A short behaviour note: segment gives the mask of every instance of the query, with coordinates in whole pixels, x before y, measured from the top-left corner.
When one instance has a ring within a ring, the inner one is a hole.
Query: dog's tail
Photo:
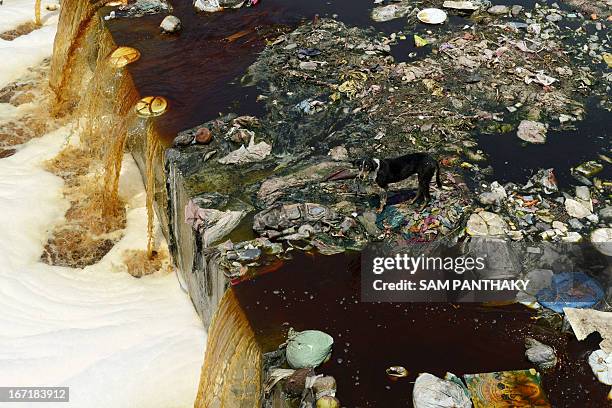
[[[440,176],[440,162],[438,161],[436,161],[436,182],[438,187],[441,188],[442,188],[442,184]]]

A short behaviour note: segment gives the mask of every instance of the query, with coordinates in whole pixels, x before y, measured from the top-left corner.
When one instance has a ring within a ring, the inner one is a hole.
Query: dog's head
[[[363,158],[352,161],[353,165],[357,167],[359,169],[360,173],[369,173],[374,171],[378,169],[378,165],[375,160],[376,159],[370,158]]]

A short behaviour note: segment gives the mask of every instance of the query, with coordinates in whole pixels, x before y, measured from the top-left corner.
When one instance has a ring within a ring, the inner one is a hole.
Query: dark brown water
[[[524,338],[532,336],[557,348],[560,362],[556,369],[543,375],[543,385],[553,406],[559,408],[599,408],[612,406],[606,401],[609,387],[598,383],[586,361],[589,352],[598,348],[597,335],[579,343],[572,335],[559,333],[536,322],[534,312],[522,306],[489,307],[478,304],[453,305],[444,303],[423,304],[397,303],[361,303],[360,298],[360,264],[358,255],[342,255],[329,257],[301,255],[279,270],[236,285],[234,289],[260,341],[268,352],[282,343],[289,327],[299,330],[312,329],[324,330],[335,338],[332,359],[317,372],[333,375],[338,383],[339,397],[344,407],[412,407],[412,386],[419,372],[428,372],[442,377],[448,371],[457,375],[529,368],[533,366],[524,356]],[[385,368],[399,364],[409,369],[410,377],[393,382],[386,377]]]
[[[265,45],[266,38],[273,38],[281,31],[316,16],[335,16],[347,24],[374,28],[387,33],[403,31],[409,35],[404,18],[384,23],[374,23],[370,17],[373,0],[264,0],[256,7],[231,10],[220,13],[197,13],[189,0],[174,0],[174,14],[181,19],[184,27],[180,35],[162,35],[158,26],[164,15],[142,17],[137,19],[117,19],[109,21],[108,25],[118,45],[133,46],[141,51],[143,58],[128,67],[141,95],[159,95],[167,97],[171,103],[171,110],[157,121],[157,130],[168,145],[178,132],[212,119],[222,112],[263,115],[263,107],[256,101],[257,89],[240,86],[239,80]],[[492,178],[504,181],[525,182],[534,168],[556,168],[561,184],[567,185],[573,182],[568,170],[583,161],[597,159],[597,154],[608,151],[610,147],[607,126],[609,112],[596,109],[592,103],[586,121],[579,123],[576,131],[552,132],[546,145],[525,147],[513,132],[505,135],[485,135],[479,138],[480,144],[489,157],[495,172]],[[416,49],[408,39],[393,47],[391,52],[396,60],[407,60],[410,52],[417,52],[417,59],[427,54],[430,48]],[[495,3],[521,4],[528,8],[533,7],[533,0],[514,1],[508,0]],[[448,24],[463,25],[468,21],[458,16],[450,16]],[[446,26],[434,27],[419,24],[415,30],[444,30]],[[610,166],[606,167],[604,177],[610,177]]]

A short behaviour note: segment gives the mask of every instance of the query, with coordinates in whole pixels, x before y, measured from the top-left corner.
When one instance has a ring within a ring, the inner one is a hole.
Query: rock
[[[584,225],[578,220],[574,218],[571,218],[568,222],[568,223],[573,229],[580,230],[584,228]]]
[[[509,13],[510,11],[509,7],[504,5],[496,5],[491,7],[486,11],[490,14],[495,15],[505,15]]]
[[[571,217],[579,219],[585,218],[591,214],[591,211],[578,201],[570,198],[565,200],[565,207],[566,211]]]
[[[598,228],[591,233],[591,241],[597,250],[603,254],[607,256],[612,256],[612,228]]]
[[[525,355],[529,361],[537,365],[541,370],[547,370],[556,366],[558,360],[554,349],[553,348],[538,341],[532,338],[528,337],[525,345],[527,349]]]
[[[591,212],[593,211],[593,206],[591,198],[590,189],[586,186],[578,186],[575,188],[576,194],[576,201],[580,202],[581,204]]]
[[[429,373],[422,373],[416,379],[413,390],[413,404],[415,408],[471,408],[472,404],[464,388],[457,383],[447,379],[441,379]]]
[[[546,16],[546,20],[550,21],[551,22],[556,22],[561,21],[563,17],[560,14],[556,13],[552,13]]]
[[[213,137],[211,132],[208,128],[204,127],[199,129],[198,129],[195,135],[195,139],[196,143],[203,144],[207,144],[211,142]]]
[[[567,233],[563,238],[562,236],[562,241],[570,243],[577,243],[582,241],[582,237],[579,233],[572,231]]]
[[[511,13],[514,17],[518,16],[523,9],[523,6],[519,5],[513,5],[511,9]]]
[[[443,3],[443,7],[446,8],[460,10],[474,11],[480,9],[479,5],[476,4],[470,1],[446,1]]]
[[[161,23],[160,26],[163,32],[170,33],[175,33],[181,30],[182,28],[181,20],[177,17],[172,15],[169,15],[164,18]]]
[[[546,142],[546,138],[547,128],[545,124],[538,122],[527,120],[523,120],[519,125],[517,133],[517,136],[521,139],[528,142],[537,144],[541,144]]]
[[[469,235],[476,236],[504,236],[505,232],[508,228],[506,222],[497,214],[485,211],[472,214],[467,222],[466,231]]]
[[[299,68],[303,70],[316,70],[318,67],[317,63],[312,61],[301,61],[299,65]]]
[[[602,221],[607,222],[611,222],[612,220],[612,206],[608,206],[599,211],[599,215]]]
[[[348,150],[342,145],[331,148],[328,154],[333,160],[338,161],[346,161],[349,159]]]
[[[553,229],[559,230],[560,232],[564,233],[564,234],[568,232],[568,228],[567,228],[566,224],[563,223],[559,221],[556,220],[552,222],[552,225]]]

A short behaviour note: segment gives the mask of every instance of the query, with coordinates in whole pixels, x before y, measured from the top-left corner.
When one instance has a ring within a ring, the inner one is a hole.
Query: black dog
[[[379,212],[383,210],[387,200],[387,189],[389,184],[398,182],[406,179],[416,173],[418,176],[418,189],[415,198],[410,201],[411,204],[420,200],[425,199],[421,208],[422,210],[431,199],[430,192],[430,183],[435,173],[437,186],[442,188],[439,163],[427,153],[414,153],[391,159],[383,159],[371,158],[361,159],[353,162],[360,170],[359,178],[370,178],[381,188]]]

